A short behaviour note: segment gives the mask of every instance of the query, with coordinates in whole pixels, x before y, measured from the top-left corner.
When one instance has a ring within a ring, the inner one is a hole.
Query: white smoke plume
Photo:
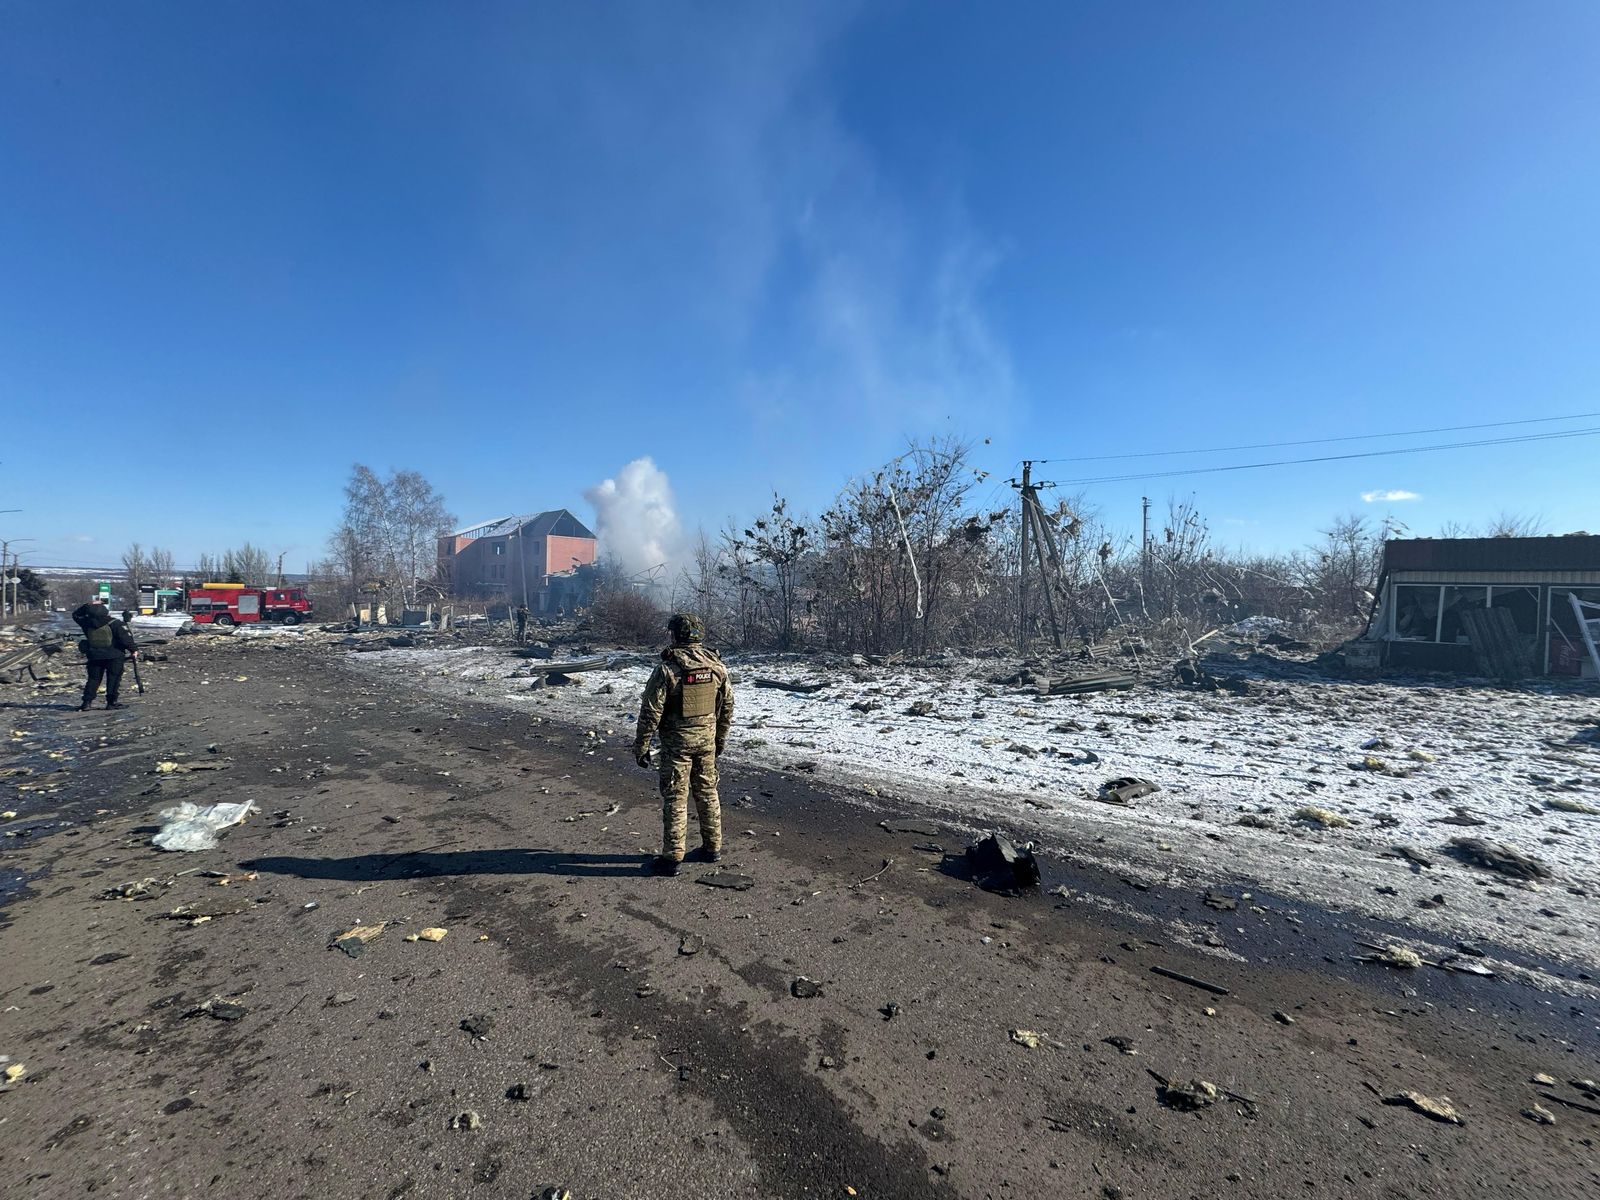
[[[668,477],[648,456],[628,462],[616,475],[585,491],[585,497],[595,508],[600,553],[631,574],[645,571],[664,563],[670,568],[682,559],[683,535]]]

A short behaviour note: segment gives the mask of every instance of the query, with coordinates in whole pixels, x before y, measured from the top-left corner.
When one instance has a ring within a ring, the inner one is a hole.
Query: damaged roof
[[[1501,537],[1478,538],[1396,539],[1384,543],[1384,566],[1387,571],[1455,571],[1486,570],[1555,571],[1600,570],[1600,536],[1572,534],[1563,536],[1509,538]]]
[[[474,539],[511,535],[521,527],[525,536],[558,536],[595,539],[595,535],[565,508],[532,515],[513,515],[486,521],[457,530],[450,537]]]

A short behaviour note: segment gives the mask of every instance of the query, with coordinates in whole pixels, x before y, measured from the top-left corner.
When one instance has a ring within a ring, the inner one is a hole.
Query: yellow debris
[[[7,1065],[4,1074],[5,1082],[10,1083],[15,1082],[25,1076],[26,1072],[26,1068],[24,1064],[18,1063]]]
[[[414,934],[407,935],[404,940],[410,942],[425,941],[437,943],[443,940],[447,934],[447,929],[439,927],[427,927]]]
[[[1352,824],[1350,820],[1339,814],[1330,810],[1314,806],[1304,806],[1296,810],[1294,815],[1298,819],[1314,823],[1326,828],[1348,827]]]
[[[1009,1032],[1011,1041],[1030,1049],[1037,1049],[1041,1043],[1041,1035],[1036,1032],[1029,1030],[1014,1029]]]

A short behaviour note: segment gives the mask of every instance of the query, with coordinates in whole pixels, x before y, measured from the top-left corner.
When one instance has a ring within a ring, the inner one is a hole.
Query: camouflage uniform
[[[660,733],[659,789],[663,802],[663,859],[682,861],[686,847],[688,804],[691,793],[696,807],[704,851],[715,854],[721,851],[721,828],[716,759],[724,747],[733,716],[734,704],[729,673],[715,652],[699,644],[699,622],[691,620],[691,640],[682,639],[674,617],[674,644],[665,650],[645,689],[637,726],[634,753],[641,765],[647,765],[652,735]]]

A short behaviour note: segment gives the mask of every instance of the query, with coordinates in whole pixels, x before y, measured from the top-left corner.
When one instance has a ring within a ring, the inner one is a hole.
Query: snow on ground
[[[1002,666],[993,660],[954,660],[937,668],[858,668],[841,659],[729,656],[736,679],[737,717],[728,755],[734,761],[810,775],[898,808],[921,807],[970,832],[998,823],[1038,840],[1045,851],[1182,887],[1245,880],[1285,898],[1407,922],[1451,944],[1460,938],[1489,940],[1520,951],[1588,964],[1600,963],[1600,817],[1549,807],[1551,799],[1600,807],[1600,702],[1593,696],[1534,686],[1520,690],[1270,677],[1254,678],[1248,697],[1150,687],[1078,697],[1046,697],[984,681]],[[363,667],[390,671],[402,663],[428,687],[596,728],[603,742],[627,753],[639,696],[653,661],[632,656],[569,687],[536,687],[537,666],[496,647],[406,649],[351,657]],[[1457,835],[1504,840],[1550,866],[1555,878],[1533,886],[1458,863],[1440,852]],[[1124,775],[1149,779],[1162,790],[1120,808],[1094,798],[1103,781]],[[752,687],[755,676],[828,684],[820,694],[804,695]],[[1326,829],[1296,815],[1304,806],[1327,810],[1351,823]],[[1392,853],[1401,844],[1423,851],[1435,864],[1421,869]],[[928,715],[911,715],[918,702],[933,705]],[[1439,823],[1477,818],[1482,825]]]

